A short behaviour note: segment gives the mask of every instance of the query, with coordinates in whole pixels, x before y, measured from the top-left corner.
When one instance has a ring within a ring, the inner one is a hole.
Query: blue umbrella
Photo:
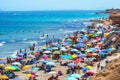
[[[112,52],[114,50],[112,48],[108,48],[107,50],[108,52]]]
[[[105,53],[104,52],[100,52],[97,54],[101,55],[105,55]]]
[[[23,79],[17,78],[12,79],[15,80],[21,80]]]
[[[86,57],[86,54],[80,54],[79,56],[80,58],[85,57]]]
[[[76,64],[72,63],[70,63],[66,66],[72,66],[70,67],[76,66]]]
[[[46,50],[51,51],[53,49],[49,48],[46,48]]]
[[[40,70],[40,68],[39,68],[35,67],[37,68],[32,68],[32,70]]]
[[[103,50],[100,51],[106,53],[109,51],[107,49],[103,49]]]
[[[90,70],[89,69],[85,67],[81,69],[83,70],[84,71]]]
[[[2,60],[1,59],[0,64],[6,64],[8,62],[6,60]]]
[[[63,59],[71,59],[71,56],[67,55],[64,55],[60,57]]]
[[[85,48],[85,44],[83,43],[79,43],[75,45],[74,48],[78,48],[76,49],[81,48]]]
[[[49,65],[53,65],[53,66],[57,63],[53,62],[48,62],[45,64]]]
[[[89,48],[90,51],[95,52],[98,50],[95,48]]]

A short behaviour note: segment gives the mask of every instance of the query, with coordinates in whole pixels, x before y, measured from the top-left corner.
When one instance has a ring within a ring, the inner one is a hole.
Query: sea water
[[[14,51],[21,49],[28,48],[28,46],[34,43],[38,45],[42,45],[47,41],[43,38],[40,37],[44,34],[48,34],[49,39],[50,38],[53,38],[54,35],[54,38],[63,38],[65,34],[70,34],[75,31],[85,29],[85,27],[90,23],[88,22],[84,22],[84,20],[92,19],[107,18],[108,16],[108,14],[94,14],[100,10],[92,11],[84,10],[80,10],[78,11],[0,11],[0,57],[4,57],[10,55],[14,53]]]

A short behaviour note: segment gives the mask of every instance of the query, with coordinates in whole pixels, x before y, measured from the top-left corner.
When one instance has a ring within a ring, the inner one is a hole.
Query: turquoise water
[[[89,19],[95,19],[104,18],[108,17],[108,14],[96,14],[94,13],[99,11],[21,11],[12,12],[8,11],[4,11],[6,12],[0,12],[0,57],[3,57],[8,55],[13,54],[14,51],[19,49],[26,48],[30,45],[30,44],[35,43],[39,45],[40,45],[44,44],[45,40],[41,39],[40,36],[41,35],[44,33],[45,34],[49,34],[49,38],[53,38],[52,37],[54,34],[55,38],[62,38],[65,34],[69,34],[73,32],[75,30],[80,30],[85,28],[88,23],[85,23],[84,20]]]

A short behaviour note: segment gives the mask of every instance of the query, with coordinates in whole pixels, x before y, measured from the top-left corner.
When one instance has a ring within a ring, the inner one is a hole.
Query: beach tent
[[[73,67],[77,65],[73,63],[72,63],[70,63],[66,66],[70,66]]]

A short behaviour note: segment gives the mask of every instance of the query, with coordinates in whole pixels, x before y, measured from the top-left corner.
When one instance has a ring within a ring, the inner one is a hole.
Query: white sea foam
[[[0,46],[5,46],[3,45],[7,42],[3,41],[1,43],[0,41]]]

